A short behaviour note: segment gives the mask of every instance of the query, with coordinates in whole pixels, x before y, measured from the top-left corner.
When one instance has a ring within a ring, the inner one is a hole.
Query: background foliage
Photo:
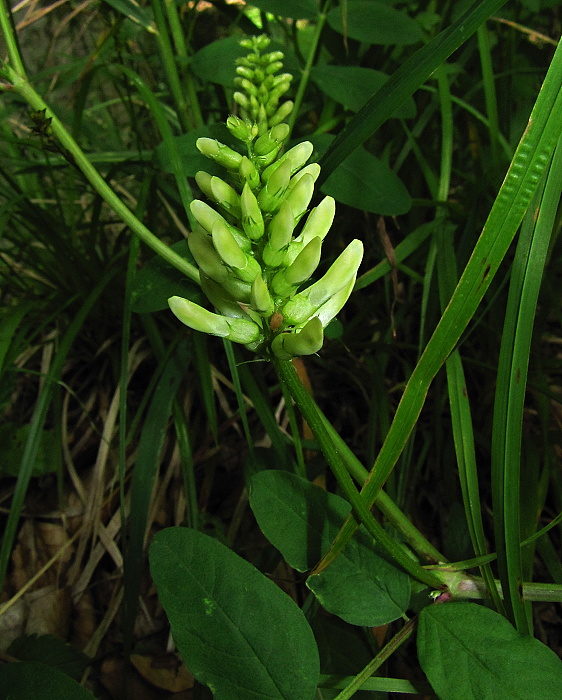
[[[561,684],[560,606],[562,578],[559,515],[562,511],[560,407],[560,148],[562,66],[556,49],[562,11],[557,1],[381,2],[373,0],[144,3],[110,0],[72,4],[3,6],[0,78],[0,353],[1,469],[0,634],[3,661],[0,683],[12,697],[211,697],[337,698],[421,695],[443,698],[558,698]],[[174,293],[203,303],[185,238],[193,226],[188,202],[200,195],[193,177],[198,170],[223,174],[194,147],[201,135],[231,143],[224,122],[231,110],[240,38],[266,32],[293,75],[292,140],[311,140],[322,167],[321,192],[337,199],[336,221],[325,243],[322,272],[352,238],[362,238],[366,253],[356,288],[318,355],[292,365],[261,362],[249,353],[179,326],[166,305]]]

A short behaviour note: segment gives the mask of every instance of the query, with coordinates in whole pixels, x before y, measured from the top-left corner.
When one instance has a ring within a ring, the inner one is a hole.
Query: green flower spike
[[[189,248],[200,270],[201,288],[218,313],[211,312],[192,302],[178,297],[169,298],[170,308],[180,321],[193,329],[246,345],[250,350],[285,360],[318,352],[323,345],[323,330],[341,309],[351,294],[363,253],[362,243],[357,239],[351,242],[322,277],[299,293],[299,287],[308,282],[320,263],[322,243],[334,221],[335,203],[332,197],[326,197],[307,215],[320,169],[317,163],[306,165],[313,151],[312,143],[302,142],[282,153],[291,129],[284,121],[293,108],[292,102],[278,103],[290,86],[292,77],[286,73],[277,74],[283,68],[281,52],[265,52],[270,42],[265,35],[240,42],[251,52],[244,58],[238,59],[235,100],[240,109],[240,116],[231,115],[225,123],[229,131],[242,145],[245,155],[213,139],[201,138],[196,142],[199,151],[225,168],[225,179],[199,171],[196,176],[197,186],[213,205],[195,199],[190,206],[197,225],[188,238]],[[294,236],[295,228],[303,216],[305,220],[299,235]]]

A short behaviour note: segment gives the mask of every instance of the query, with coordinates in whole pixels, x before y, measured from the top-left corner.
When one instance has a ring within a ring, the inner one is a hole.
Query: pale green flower
[[[225,123],[230,133],[245,146],[246,156],[213,139],[202,138],[197,141],[198,150],[226,169],[225,179],[199,171],[196,176],[197,185],[213,206],[199,200],[191,202],[191,210],[198,224],[188,238],[190,250],[199,268],[202,289],[218,313],[214,313],[178,296],[169,300],[171,310],[185,324],[194,329],[241,343],[265,356],[272,354],[283,360],[318,352],[323,344],[323,330],[344,305],[352,291],[363,253],[362,243],[356,239],[341,253],[322,278],[299,292],[300,287],[309,282],[320,262],[322,243],[329,231],[335,215],[335,201],[327,196],[307,215],[320,169],[317,163],[306,165],[313,151],[311,142],[300,143],[283,153],[290,127],[283,121],[292,111],[292,102],[278,103],[289,87],[292,76],[286,73],[277,74],[282,68],[282,52],[264,53],[270,42],[265,35],[240,42],[251,52],[246,57],[238,59],[235,100],[240,109],[240,116],[230,116]],[[299,234],[295,236],[295,228],[304,216],[305,221]]]

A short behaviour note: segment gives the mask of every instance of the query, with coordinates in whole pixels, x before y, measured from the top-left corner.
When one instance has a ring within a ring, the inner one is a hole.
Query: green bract
[[[305,165],[312,153],[312,144],[304,141],[282,154],[290,129],[284,121],[293,108],[291,101],[279,105],[279,100],[289,87],[292,78],[290,74],[275,75],[282,67],[280,52],[263,53],[270,43],[266,35],[243,40],[241,44],[252,52],[238,60],[236,83],[241,90],[234,95],[242,116],[229,116],[226,125],[231,134],[245,145],[247,156],[213,139],[201,138],[196,142],[200,152],[224,167],[227,172],[225,180],[202,171],[196,174],[197,185],[215,208],[199,200],[191,202],[191,211],[198,224],[188,238],[190,250],[199,267],[202,289],[218,313],[213,313],[190,301],[177,297],[169,298],[170,308],[181,321],[191,328],[244,344],[250,349],[285,360],[317,352],[322,346],[324,328],[343,306],[351,293],[363,253],[362,243],[356,239],[349,244],[321,279],[299,292],[299,288],[311,278],[321,259],[321,247],[335,217],[334,198],[327,196],[309,213],[299,234],[294,236],[296,225],[306,215],[320,170],[317,163]]]

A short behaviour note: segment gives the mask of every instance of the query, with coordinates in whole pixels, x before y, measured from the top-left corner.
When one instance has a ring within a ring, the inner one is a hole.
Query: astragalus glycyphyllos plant
[[[191,212],[199,224],[188,237],[189,247],[199,267],[201,286],[218,313],[214,313],[189,300],[176,296],[169,299],[170,308],[181,321],[191,328],[246,345],[249,349],[284,360],[317,352],[323,345],[323,330],[345,304],[352,290],[363,254],[363,244],[357,239],[353,240],[338,257],[323,277],[303,290],[298,289],[309,280],[320,263],[322,242],[331,227],[335,212],[334,198],[327,196],[309,214],[300,232],[295,236],[296,227],[307,212],[321,167],[315,163],[306,165],[314,150],[311,142],[302,142],[283,152],[291,131],[285,120],[294,106],[289,100],[279,106],[279,100],[289,87],[292,77],[289,73],[276,74],[282,67],[283,54],[278,51],[263,53],[271,41],[263,35],[240,42],[251,53],[237,61],[237,82],[240,90],[233,95],[241,110],[241,116],[229,116],[226,123],[228,130],[246,148],[246,156],[213,139],[199,138],[197,148],[227,170],[226,180],[201,171],[196,174],[197,185],[215,207],[196,199],[191,204]]]

